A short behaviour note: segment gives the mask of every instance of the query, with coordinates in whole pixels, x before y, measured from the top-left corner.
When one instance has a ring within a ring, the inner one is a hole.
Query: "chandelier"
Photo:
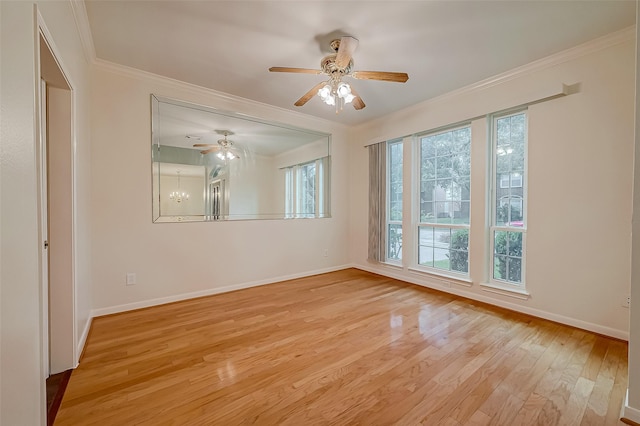
[[[336,114],[343,109],[344,105],[353,101],[355,97],[352,93],[350,85],[341,81],[341,76],[332,76],[332,78],[326,82],[324,86],[318,90],[318,96],[328,105],[336,107]]]
[[[186,192],[181,191],[181,187],[180,176],[181,171],[177,169],[177,184],[178,188],[177,191],[172,191],[169,195],[169,199],[174,201],[178,203],[180,203],[183,201],[188,201],[189,199],[189,194]]]

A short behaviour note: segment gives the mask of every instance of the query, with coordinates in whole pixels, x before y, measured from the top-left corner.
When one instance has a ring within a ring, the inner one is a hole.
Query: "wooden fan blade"
[[[320,70],[311,69],[303,68],[281,67],[272,67],[268,69],[271,72],[279,72],[298,73],[319,74],[323,72]]]
[[[206,150],[200,151],[201,154],[207,154],[219,150],[219,147],[213,147]]]
[[[354,89],[355,88],[351,87],[351,94],[355,96],[355,97],[352,101],[352,103],[355,109],[359,110],[363,109],[366,105],[365,104],[359,95]]]
[[[213,144],[194,144],[193,147],[212,147],[216,145]]]
[[[407,73],[391,72],[369,71],[358,71],[351,74],[353,78],[359,79],[378,80],[392,82],[399,82],[403,83],[407,81],[409,77]]]
[[[318,90],[326,84],[326,82],[322,81],[324,82],[321,82],[316,85],[311,89],[297,101],[296,101],[294,105],[297,106],[302,106],[308,102],[313,96],[317,94]]]
[[[348,66],[353,54],[357,47],[359,42],[356,38],[348,36],[343,36],[340,41],[340,43],[335,62],[336,65],[341,68]]]

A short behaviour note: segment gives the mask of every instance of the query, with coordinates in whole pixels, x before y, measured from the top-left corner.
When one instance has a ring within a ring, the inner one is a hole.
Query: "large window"
[[[388,261],[397,262],[402,260],[402,229],[403,207],[403,145],[402,140],[395,140],[387,143],[387,229],[387,248],[386,257]]]
[[[285,214],[287,218],[300,217],[318,217],[324,214],[324,200],[322,197],[323,192],[322,187],[325,183],[324,169],[326,164],[326,158],[322,158],[316,160],[286,168],[285,171]]]
[[[526,183],[527,117],[525,110],[518,113],[494,117],[492,123],[492,157],[493,161],[492,174],[492,219],[490,232],[492,257],[491,261],[492,281],[501,282],[514,285],[523,286],[524,282],[523,270],[526,226]]]
[[[418,265],[441,271],[468,274],[469,268],[468,246],[470,217],[470,161],[471,129],[466,126],[421,136],[419,140],[419,183]]]

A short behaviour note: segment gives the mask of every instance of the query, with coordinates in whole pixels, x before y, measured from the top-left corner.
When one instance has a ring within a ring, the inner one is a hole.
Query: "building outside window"
[[[524,287],[524,270],[526,226],[526,162],[527,140],[527,115],[525,110],[512,114],[494,117],[492,121],[492,175],[493,189],[491,194],[492,217],[490,230],[491,258],[491,281],[509,284]]]
[[[439,272],[450,272],[468,275],[469,267],[468,247],[470,223],[470,167],[471,127],[466,126],[419,136],[419,221],[417,229],[418,233],[418,265]]]

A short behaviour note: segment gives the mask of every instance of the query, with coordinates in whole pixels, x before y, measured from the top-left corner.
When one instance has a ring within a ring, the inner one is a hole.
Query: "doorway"
[[[45,382],[51,377],[70,370],[76,366],[77,360],[75,347],[76,337],[75,325],[74,240],[73,225],[74,221],[73,160],[73,93],[72,88],[47,38],[45,30],[42,26],[39,34],[40,96],[40,138],[38,150],[40,232],[41,239],[42,291],[43,368]],[[49,383],[56,383],[56,394],[60,390],[64,391],[64,381],[49,379]]]

